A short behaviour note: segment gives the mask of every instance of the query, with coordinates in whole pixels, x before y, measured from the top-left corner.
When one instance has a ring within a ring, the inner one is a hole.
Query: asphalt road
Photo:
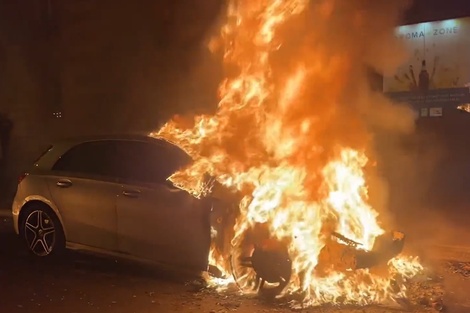
[[[12,232],[11,219],[7,217],[1,217],[0,222],[0,313],[40,313],[44,312],[65,313],[96,312],[131,313],[200,312],[215,313],[232,312],[236,313],[279,312],[293,312],[281,299],[277,303],[270,302],[266,303],[256,297],[248,297],[232,293],[224,294],[202,288],[193,277],[146,268],[133,264],[123,264],[114,260],[82,255],[77,253],[69,253],[62,259],[52,262],[38,262],[28,256],[21,243]],[[464,301],[470,287],[469,280],[457,275],[450,275],[446,285],[451,296],[446,300],[451,308],[450,312],[461,313],[470,312],[470,306],[465,306]],[[382,313],[413,312],[430,312],[434,309],[423,307],[404,308],[371,306],[367,307],[338,308],[326,307],[306,309],[302,312]]]

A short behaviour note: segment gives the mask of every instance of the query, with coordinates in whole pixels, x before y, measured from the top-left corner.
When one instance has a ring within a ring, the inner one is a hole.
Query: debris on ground
[[[416,277],[409,283],[408,290],[409,301],[414,305],[418,306],[433,307],[437,305],[436,303],[440,301],[445,295],[443,280],[443,278],[437,275],[433,274],[424,274]]]
[[[452,274],[456,274],[466,279],[470,279],[470,262],[445,261],[443,265],[444,270],[448,273]]]
[[[406,283],[408,299],[398,299],[386,305],[375,305],[363,307],[347,306],[334,306],[326,305],[319,308],[294,308],[292,305],[295,301],[292,295],[289,297],[272,299],[268,301],[257,296],[241,296],[238,290],[228,290],[221,292],[206,286],[202,285],[200,281],[190,281],[185,285],[196,288],[190,288],[194,293],[194,300],[201,298],[205,299],[212,298],[216,301],[216,306],[212,311],[216,313],[223,312],[240,311],[241,304],[256,299],[253,303],[268,306],[271,311],[290,312],[296,311],[309,312],[313,310],[316,312],[357,312],[387,312],[391,311],[398,312],[445,312],[445,305],[444,278],[436,273],[431,271],[427,271],[416,277]]]

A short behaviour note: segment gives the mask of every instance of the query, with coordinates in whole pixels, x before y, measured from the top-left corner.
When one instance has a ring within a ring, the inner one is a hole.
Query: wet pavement
[[[255,296],[241,296],[235,293],[218,293],[213,290],[203,288],[196,277],[166,272],[153,268],[145,268],[136,264],[123,263],[113,260],[74,253],[67,253],[65,257],[53,262],[38,261],[31,258],[13,233],[10,218],[2,216],[0,220],[0,312],[15,313],[19,312],[30,313],[52,312],[56,313],[109,312],[117,313],[178,312],[189,313],[194,312],[220,313],[229,312],[240,313],[277,312],[281,313],[293,311],[285,301],[265,302]],[[454,261],[439,263],[441,273],[444,277],[443,284],[447,294],[444,302],[448,307],[447,312],[464,313],[470,312],[470,305],[465,303],[470,285],[470,263]],[[301,312],[383,313],[410,312],[438,312],[429,305],[429,299],[424,299],[422,305],[407,307],[394,306],[388,307],[381,306],[361,307],[323,307],[305,309]]]

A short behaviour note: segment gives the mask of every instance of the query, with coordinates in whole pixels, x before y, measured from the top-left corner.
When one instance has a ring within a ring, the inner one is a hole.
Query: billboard
[[[410,103],[422,117],[442,116],[445,109],[451,107],[455,109],[459,104],[470,103],[470,18],[463,18],[401,26],[396,29],[396,34],[408,52],[409,59],[392,73],[384,73],[384,80],[383,91],[392,98],[398,101]]]

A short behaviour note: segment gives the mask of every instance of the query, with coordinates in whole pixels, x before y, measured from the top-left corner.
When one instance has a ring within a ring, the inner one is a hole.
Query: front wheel
[[[60,221],[52,210],[48,207],[36,205],[26,209],[21,227],[22,231],[22,236],[30,253],[37,257],[46,257],[58,254],[65,249],[65,236]]]

